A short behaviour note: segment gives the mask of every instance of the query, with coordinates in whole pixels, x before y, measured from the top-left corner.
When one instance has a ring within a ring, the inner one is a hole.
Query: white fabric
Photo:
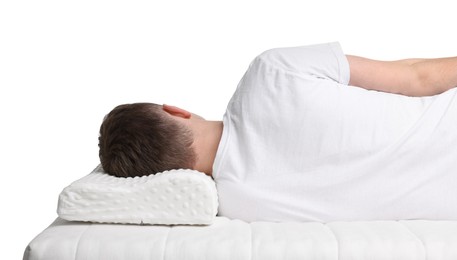
[[[183,169],[167,171],[147,176],[131,178],[120,178],[109,175],[104,172],[100,165],[92,173],[74,182],[63,190],[59,196],[58,213],[61,218],[68,220],[115,223],[146,224],[211,224],[216,216],[218,204],[216,187],[212,179],[203,173],[197,171]]]
[[[364,260],[368,259],[375,260],[397,259],[408,260],[457,260],[457,221],[429,221],[423,220],[356,222],[334,222],[326,224],[314,222],[295,223],[247,222],[218,217],[211,226],[153,226],[98,224],[65,221],[58,219],[31,242],[25,251],[24,260],[184,260],[199,260],[203,259],[220,260],[278,260],[312,259],[325,260]]]
[[[350,77],[348,62],[338,43],[331,43],[304,47],[273,49],[258,56],[251,64],[230,101],[224,117],[224,128],[221,142],[217,152],[213,172],[219,195],[219,215],[250,221],[291,221],[378,220],[418,219],[457,219],[457,109],[456,88],[432,97],[411,97],[368,90],[347,85]]]

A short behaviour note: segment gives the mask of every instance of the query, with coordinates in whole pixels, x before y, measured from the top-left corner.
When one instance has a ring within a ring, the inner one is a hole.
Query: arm
[[[409,59],[394,61],[378,61],[355,56],[347,55],[350,68],[350,80],[349,84],[367,89],[406,95],[409,96],[432,96],[446,91],[457,86],[457,57],[433,59]]]

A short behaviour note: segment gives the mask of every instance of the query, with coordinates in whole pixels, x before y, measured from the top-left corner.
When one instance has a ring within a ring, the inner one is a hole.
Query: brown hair
[[[171,169],[186,168],[191,168],[195,165],[196,156],[192,147],[193,137],[191,131],[185,126],[180,124],[171,118],[162,110],[162,106],[150,103],[134,103],[116,106],[108,115],[106,115],[100,128],[99,145],[99,156],[103,169],[109,174],[120,177],[130,177],[147,175]]]

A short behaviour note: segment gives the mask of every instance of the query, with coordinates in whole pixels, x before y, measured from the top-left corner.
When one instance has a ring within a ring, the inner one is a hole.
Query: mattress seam
[[[168,229],[168,230],[165,240],[163,254],[163,260],[166,260],[166,253],[168,244],[168,240],[170,235],[171,230],[173,227],[174,226],[170,226]]]
[[[423,251],[424,256],[423,259],[426,260],[428,259],[427,254],[427,253],[424,241],[422,241],[418,235],[411,230],[408,226],[403,223],[403,221],[397,221],[397,223],[401,224],[404,228],[418,240],[419,240],[421,245],[422,245]]]
[[[249,223],[250,231],[250,244],[251,242],[250,248],[251,248],[250,252],[250,256],[251,257],[247,258],[253,260],[254,250],[253,235],[253,228],[252,223],[253,222]]]
[[[90,223],[87,227],[80,235],[77,242],[76,247],[74,259],[77,260],[78,258],[78,254],[80,246],[80,241],[81,243],[82,238],[87,231],[88,231],[91,226],[92,228],[93,223]]]
[[[340,247],[339,243],[340,243],[334,231],[330,226],[331,225],[327,225],[330,223],[320,223],[323,225],[329,230],[333,237],[336,243],[337,250],[335,251],[337,251],[337,255],[336,256],[338,260],[340,259]]]

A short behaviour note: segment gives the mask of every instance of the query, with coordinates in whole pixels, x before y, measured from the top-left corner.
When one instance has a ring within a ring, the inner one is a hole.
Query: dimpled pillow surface
[[[109,175],[103,171],[102,167],[98,166],[92,173],[72,183],[60,193],[57,212],[60,218],[73,221],[83,221],[107,223],[148,224],[158,224],[171,225],[175,224],[198,225],[211,224],[216,216],[218,204],[216,187],[213,180],[205,174],[194,170],[182,169],[166,171],[153,175],[131,178],[122,178]]]

